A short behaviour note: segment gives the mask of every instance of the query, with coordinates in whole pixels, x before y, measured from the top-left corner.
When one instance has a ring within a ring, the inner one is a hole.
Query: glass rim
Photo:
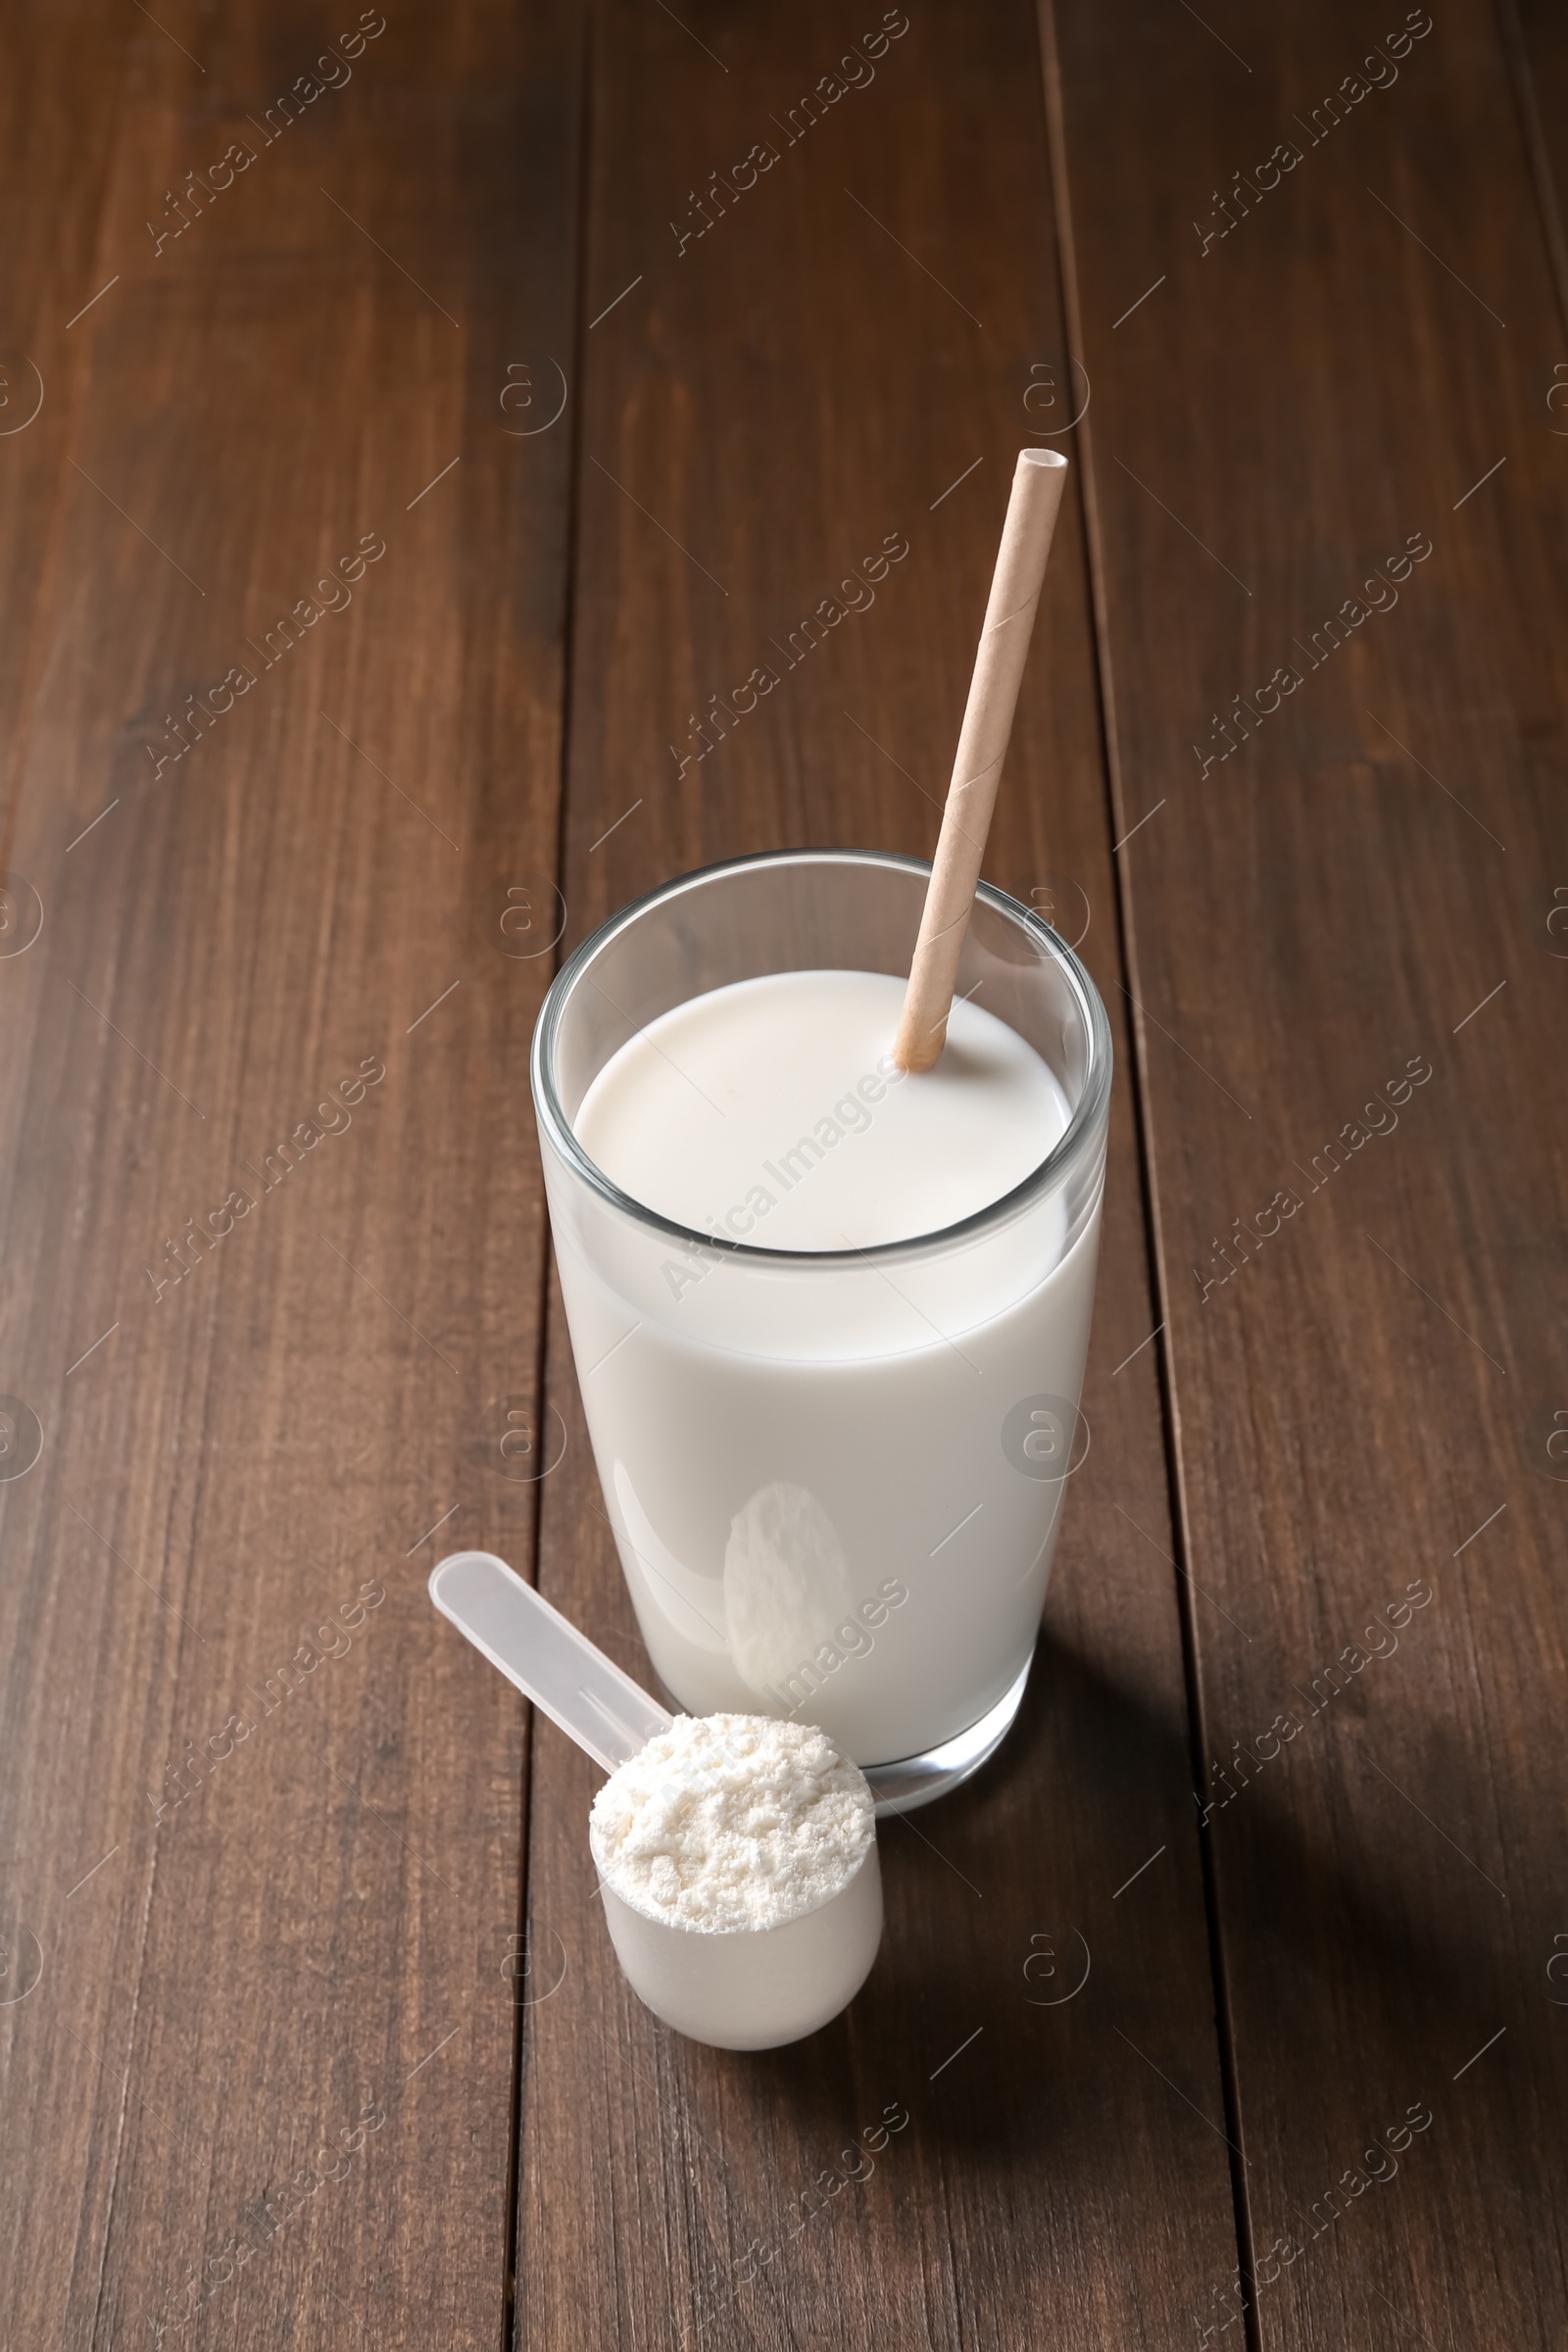
[[[1066,1127],[1044,1159],[1008,1192],[955,1224],[893,1242],[834,1250],[796,1250],[769,1247],[685,1226],[623,1192],[581,1148],[561,1102],[554,1076],[554,1046],[567,1001],[597,956],[652,906],[718,877],[760,865],[856,865],[891,868],[930,877],[930,862],[899,853],[847,849],[796,848],[719,860],[670,878],[614,911],[573,951],[553,979],[536,1019],[530,1056],[530,1077],[537,1120],[566,1167],[608,1203],[632,1221],[684,1247],[716,1251],[740,1261],[799,1269],[876,1265],[978,1237],[985,1229],[1005,1224],[1058,1182],[1081,1153],[1106,1106],[1112,1071],[1112,1038],[1102,999],[1076,953],[1030,907],[984,880],[977,885],[976,899],[1016,925],[1062,967],[1083,1015],[1089,1056],[1084,1085]]]

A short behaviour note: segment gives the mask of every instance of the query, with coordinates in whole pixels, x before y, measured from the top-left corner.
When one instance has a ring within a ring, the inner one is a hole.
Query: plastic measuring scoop
[[[672,1724],[672,1716],[627,1676],[574,1625],[498,1557],[483,1551],[464,1551],[445,1557],[432,1571],[427,1584],[434,1606],[518,1689],[609,1773]]]
[[[703,1931],[654,1916],[626,1901],[606,1880],[601,1884],[606,1919],[620,1965],[636,1993],[657,2016],[693,2039],[725,2048],[754,2049],[783,2045],[816,2031],[847,2005],[870,1972],[881,1939],[882,1910],[878,1854],[874,1838],[853,1879],[825,1902],[775,1927]],[[494,1553],[465,1550],[439,1561],[427,1580],[433,1605],[508,1679],[610,1773],[672,1726],[673,1718],[561,1613]]]

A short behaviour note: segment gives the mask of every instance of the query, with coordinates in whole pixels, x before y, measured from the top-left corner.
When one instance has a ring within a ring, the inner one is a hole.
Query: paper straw
[[[895,1048],[894,1060],[912,1074],[931,1068],[941,1055],[966,931],[1067,469],[1067,460],[1055,451],[1029,449],[1019,454]]]

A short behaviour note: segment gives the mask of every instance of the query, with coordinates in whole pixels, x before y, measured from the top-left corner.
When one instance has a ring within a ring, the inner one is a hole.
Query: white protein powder
[[[604,1880],[625,1903],[651,1920],[706,1934],[776,1928],[824,1904],[850,1885],[874,1840],[874,1803],[863,1774],[816,1727],[744,1714],[721,1713],[698,1718],[680,1716],[613,1773],[595,1797],[589,1822],[592,1856]]]

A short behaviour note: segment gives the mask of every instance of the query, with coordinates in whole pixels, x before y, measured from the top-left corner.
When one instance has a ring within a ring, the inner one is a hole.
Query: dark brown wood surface
[[[1128,824],[1164,800],[1125,854],[1161,1243],[1162,1290],[1187,1565],[1248,1632],[1195,1614],[1201,1755],[1221,1769],[1208,1830],[1245,2180],[1243,2261],[1262,2343],[1561,2340],[1565,2283],[1544,2175],[1562,2108],[1564,2045],[1551,1977],[1561,1830],[1558,1371],[1565,1170],[1548,1079],[1564,1030],[1551,909],[1562,859],[1562,454],[1545,402],[1562,336],[1519,122],[1492,12],[1440,9],[1429,31],[1312,144],[1313,103],[1355,69],[1372,27],[1349,7],[1235,29],[1239,60],[1188,19],[1114,9],[1060,17],[1064,135],[1074,190],[1106,629],[1114,660],[1118,800]],[[1294,134],[1301,160],[1207,248],[1212,189]],[[1209,718],[1288,665],[1300,677],[1224,760]],[[1369,583],[1412,534],[1433,551],[1391,590]],[[1412,1583],[1433,1596],[1402,1628],[1368,1631]],[[1215,1251],[1284,1192],[1276,1235]],[[1405,2145],[1388,2135],[1415,2103],[1433,2120]],[[1314,656],[1314,631],[1381,603]],[[1387,1089],[1412,1062],[1433,1073],[1405,1099]],[[1297,1728],[1248,1764],[1279,1715]],[[1147,70],[1125,71],[1135,24]]]
[[[10,235],[0,320],[0,710],[5,739],[0,1482],[0,2306],[18,2345],[1239,2345],[1559,2344],[1567,2317],[1559,2188],[1568,1918],[1561,1906],[1564,1164],[1556,1101],[1568,968],[1563,485],[1568,447],[1562,31],[1549,11],[1457,0],[1365,67],[1405,12],[925,5],[808,128],[793,113],[881,10],[464,6],[213,12],[173,0],[156,12],[74,6],[13,27],[0,166]],[[1087,1420],[1029,1699],[1008,1745],[970,1788],[883,1835],[888,1940],[847,2017],[793,2051],[739,2059],[670,2035],[625,1990],[597,1912],[583,1828],[596,1775],[429,1610],[427,1567],[459,1541],[501,1550],[636,1673],[646,1672],[594,1475],[548,1250],[525,1057],[555,961],[626,898],[702,860],[804,841],[930,851],[1013,451],[1049,434],[1075,465],[986,871],[1083,936],[1119,1052]],[[877,593],[700,762],[694,720],[888,533],[909,546]],[[724,212],[702,191],[765,139],[778,161]],[[889,2109],[908,2115],[862,2180],[845,2152]],[[498,1451],[508,1410],[536,1432],[542,1482]]]
[[[530,1496],[489,1471],[482,1431],[489,1398],[534,1385],[543,1238],[523,1069],[546,968],[498,954],[484,935],[493,879],[552,860],[559,788],[566,443],[507,437],[506,367],[570,329],[580,30],[573,21],[477,8],[388,28],[269,146],[267,107],[325,51],[317,12],[296,9],[227,33],[194,14],[171,23],[205,70],[137,19],[94,247],[52,291],[45,326],[119,276],[83,320],[75,416],[0,445],[55,518],[32,577],[41,651],[15,787],[11,856],[44,902],[40,939],[7,962],[6,1379],[43,1424],[43,1458],[4,1492],[8,1967],[37,1985],[5,2009],[7,2336],[18,2343],[148,2343],[165,2324],[188,2343],[494,2341],[506,2283],[513,2023],[505,1966],[516,1920],[523,1731],[511,1695],[432,1633],[419,1539],[441,1518],[525,1549]],[[156,250],[143,220],[241,136],[256,158],[177,240]],[[164,716],[247,663],[256,679],[179,760]],[[253,1204],[176,1280],[164,1246],[237,1191]],[[267,1187],[267,1152],[293,1134],[301,1163]],[[297,644],[268,637],[306,597]]]

